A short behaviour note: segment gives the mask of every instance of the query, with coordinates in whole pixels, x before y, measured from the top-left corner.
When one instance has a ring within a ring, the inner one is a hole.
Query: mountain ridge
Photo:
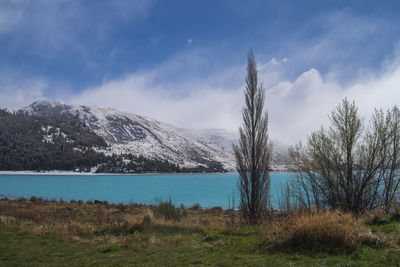
[[[206,167],[220,163],[226,171],[234,171],[235,165],[232,150],[232,143],[237,142],[238,134],[232,131],[221,129],[188,129],[182,128],[144,116],[120,111],[114,109],[94,106],[80,106],[65,104],[59,101],[49,100],[40,100],[18,110],[27,114],[40,117],[56,117],[66,113],[76,117],[89,129],[104,139],[108,145],[107,149],[102,148],[97,150],[107,155],[131,153],[135,155],[161,160],[167,160],[185,168],[192,168],[200,166]],[[285,145],[279,145],[273,156],[273,164],[278,165],[289,163]]]

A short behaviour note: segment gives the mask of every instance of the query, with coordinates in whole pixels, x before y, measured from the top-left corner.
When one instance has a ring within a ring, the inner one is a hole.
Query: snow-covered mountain
[[[90,129],[105,140],[109,147],[101,149],[106,155],[131,153],[135,155],[141,155],[148,158],[166,160],[178,164],[182,167],[191,168],[221,163],[225,169],[230,171],[234,170],[234,159],[232,151],[232,143],[237,142],[238,136],[236,132],[220,129],[202,130],[186,129],[178,127],[146,117],[119,111],[109,108],[67,105],[57,101],[52,101],[45,100],[41,101],[37,101],[30,105],[21,109],[26,113],[40,117],[53,116],[59,116],[63,114],[70,114],[77,117]],[[288,162],[287,151],[285,146],[274,142],[274,157],[275,164],[283,164]]]

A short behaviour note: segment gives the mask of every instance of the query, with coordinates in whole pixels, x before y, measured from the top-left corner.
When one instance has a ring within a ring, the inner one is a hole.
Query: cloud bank
[[[241,111],[244,103],[243,92],[246,73],[246,62],[235,61],[246,51],[239,47],[233,48],[228,40],[218,40],[198,45],[202,40],[194,35],[185,33],[181,43],[185,43],[183,50],[158,63],[125,69],[119,77],[106,72],[97,75],[96,62],[90,54],[112,37],[113,30],[145,17],[153,5],[152,0],[125,0],[105,2],[95,6],[76,1],[29,0],[0,2],[0,41],[7,44],[3,55],[12,55],[4,60],[7,64],[0,67],[0,106],[13,109],[28,105],[38,99],[48,97],[72,104],[104,106],[151,117],[182,127],[193,128],[225,128],[236,130],[242,124]],[[270,36],[256,43],[256,59],[259,55],[259,80],[263,82],[266,93],[266,107],[269,112],[271,138],[290,144],[305,139],[310,132],[329,122],[326,115],[345,97],[355,100],[362,115],[368,117],[375,107],[386,109],[398,103],[400,98],[400,53],[388,54],[393,48],[398,25],[386,17],[372,18],[366,15],[358,15],[346,10],[331,14],[322,13],[313,17],[290,35],[283,34],[275,41],[276,45],[269,48]],[[71,88],[74,79],[82,79],[87,74],[93,74],[93,80],[78,88]],[[71,57],[79,61],[79,71],[71,72],[66,63]],[[29,62],[23,57],[27,43],[35,56]],[[61,69],[57,72],[51,72],[53,60],[59,56]],[[118,65],[127,63],[120,60],[107,71],[119,73]],[[104,53],[118,54],[118,50],[111,51],[104,45]],[[148,35],[157,44],[157,36]],[[152,53],[145,52],[146,57],[152,58]],[[8,64],[7,60],[15,60],[14,65]],[[97,53],[103,57],[103,50],[99,49]],[[97,85],[98,77],[105,79]],[[23,68],[30,63],[34,68]],[[107,60],[101,64],[108,66]],[[94,85],[86,88],[86,84]]]
[[[103,42],[106,40],[112,29],[138,19],[146,17],[154,1],[152,0],[128,0],[96,1],[96,5],[91,5],[90,1],[75,1],[61,0],[57,1],[49,0],[31,0],[21,1],[17,0],[9,1],[0,1],[0,42],[5,40],[12,43],[11,53],[15,50],[27,48],[26,44],[29,43],[29,48],[44,58],[49,59],[61,56],[68,51],[75,51],[81,56],[87,56],[95,43]],[[84,45],[85,42],[91,44],[90,47]]]
[[[176,77],[176,73],[188,68],[188,64],[204,67],[208,64],[197,55],[187,54],[179,55],[151,70],[135,72],[115,80],[106,80],[97,86],[87,88],[78,93],[66,90],[52,97],[68,103],[80,105],[94,105],[114,108],[123,111],[147,116],[182,127],[191,128],[225,128],[235,130],[242,124],[241,111],[244,104],[243,97],[244,81],[246,74],[246,63],[218,71],[205,77],[199,77],[190,72],[179,79],[171,79],[167,77]],[[356,102],[362,115],[368,117],[375,108],[386,109],[399,103],[400,95],[400,57],[394,54],[394,59],[383,64],[379,72],[361,76],[349,83],[343,84],[335,80],[336,74],[331,72],[324,75],[314,67],[305,71],[292,80],[286,79],[285,68],[290,68],[291,60],[286,58],[280,59],[272,59],[264,63],[259,61],[259,81],[263,82],[266,93],[266,107],[269,113],[270,137],[288,144],[292,144],[305,139],[310,132],[329,122],[326,115],[345,97]],[[0,103],[1,107],[17,108],[27,105],[38,99],[46,97],[49,85],[45,79],[26,79],[21,75],[3,73],[0,77]]]
[[[11,72],[4,72],[0,74],[0,108],[7,108],[11,110],[14,110],[30,104],[36,100],[41,99],[45,97],[45,91],[48,86],[47,82],[43,79],[39,78],[27,78],[20,74],[15,73]]]
[[[196,128],[220,128],[237,129],[241,124],[241,110],[244,103],[243,99],[244,79],[246,75],[246,66],[243,64],[210,76],[207,79],[165,83],[158,80],[165,75],[163,67],[152,71],[131,74],[118,80],[108,81],[98,86],[86,89],[82,93],[70,97],[67,101],[76,104],[96,105],[116,108],[120,110],[149,116],[181,127]],[[400,97],[400,65],[398,59],[384,66],[378,75],[365,75],[350,83],[343,85],[330,78],[336,76],[331,73],[323,75],[316,69],[310,69],[302,73],[295,80],[286,80],[280,68],[291,61],[285,58],[281,60],[274,59],[264,64],[260,64],[259,80],[264,82],[264,87],[266,91],[266,106],[269,112],[271,137],[291,145],[305,139],[311,130],[315,130],[328,122],[327,116],[334,107],[345,97],[356,102],[362,115],[369,116],[375,107],[386,109],[397,104]],[[237,76],[241,81],[232,86],[232,80],[238,81]],[[174,92],[187,92],[177,97]],[[231,86],[224,88],[224,81]]]

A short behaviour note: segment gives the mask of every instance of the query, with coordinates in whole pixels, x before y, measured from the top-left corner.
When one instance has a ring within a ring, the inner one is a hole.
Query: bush
[[[276,222],[273,226],[269,225],[263,228],[263,232],[269,246],[276,249],[301,250],[332,253],[334,254],[338,253],[354,251],[359,245],[368,245],[374,247],[381,247],[386,245],[386,241],[373,234],[358,220],[350,214],[334,211],[326,211],[328,212],[308,213],[301,213],[303,214],[293,213],[281,221]]]
[[[193,204],[190,208],[192,210],[200,210],[201,208],[200,204],[198,203]]]
[[[38,202],[42,202],[43,201],[42,198],[34,197],[36,196],[31,196],[30,201],[30,202],[34,203]]]
[[[214,233],[210,233],[212,234],[205,234],[202,240],[204,242],[213,242],[218,240],[222,238],[221,237],[220,234]]]
[[[146,215],[143,219],[141,224],[145,226],[150,226],[152,223],[152,221],[149,215]]]
[[[391,215],[390,219],[391,221],[395,221],[400,222],[400,210],[397,210],[396,212]]]
[[[125,204],[121,203],[120,203],[116,205],[116,207],[119,211],[124,212],[125,212],[125,211],[127,207]]]
[[[219,213],[222,213],[223,211],[222,207],[218,206],[214,206],[216,207],[212,207],[211,210],[212,211]]]
[[[132,234],[137,233],[135,232],[141,233],[146,231],[152,228],[153,226],[152,221],[149,215],[146,215],[143,219],[141,223],[139,223],[131,224],[126,221],[122,223],[113,225],[107,225],[99,227],[99,228],[96,232],[97,235],[101,235],[110,234],[117,236]]]
[[[19,202],[24,202],[27,200],[23,197],[21,197],[16,200]]]
[[[376,214],[373,218],[367,221],[366,222],[367,225],[382,225],[386,224],[390,222],[389,218],[383,216],[377,215]]]
[[[377,212],[372,218],[372,219],[367,220],[366,223],[368,225],[384,225],[393,222],[400,222],[400,210],[398,210],[390,215],[382,212]]]
[[[162,218],[166,221],[168,221],[172,220],[176,222],[187,215],[184,209],[182,212],[181,209],[176,208],[172,203],[171,199],[167,200],[169,201],[159,201],[159,204],[155,206],[152,208],[154,215],[155,218]]]

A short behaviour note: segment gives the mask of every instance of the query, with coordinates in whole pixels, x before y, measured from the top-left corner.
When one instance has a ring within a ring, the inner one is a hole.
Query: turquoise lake
[[[16,198],[23,197],[27,198],[34,196],[50,200],[52,199],[68,201],[72,199],[85,201],[92,200],[108,201],[110,203],[133,203],[152,204],[157,203],[156,199],[167,200],[171,198],[172,202],[177,205],[183,204],[187,207],[197,203],[206,208],[219,206],[225,209],[229,207],[228,199],[235,193],[236,205],[238,205],[237,182],[239,174],[213,174],[145,175],[33,175],[5,174],[0,176],[0,193],[1,197]],[[293,173],[271,173],[271,190],[273,207],[277,209],[277,196],[281,191],[282,185],[293,178]]]

